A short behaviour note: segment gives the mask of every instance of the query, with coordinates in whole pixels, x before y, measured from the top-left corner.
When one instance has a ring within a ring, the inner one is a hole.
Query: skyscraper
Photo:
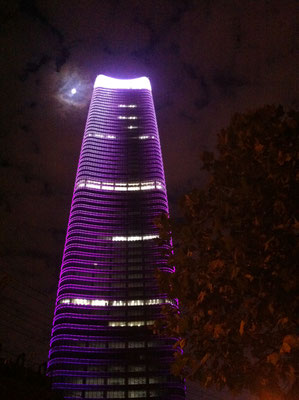
[[[174,339],[167,339],[154,336],[150,328],[154,320],[159,317],[161,305],[172,302],[159,292],[154,276],[155,267],[169,271],[163,251],[163,247],[158,240],[158,230],[154,223],[155,217],[168,210],[164,173],[158,132],[150,84],[146,77],[129,80],[121,80],[99,75],[96,79],[86,125],[76,178],[61,269],[48,363],[48,373],[52,378],[54,388],[63,389],[66,399],[86,398],[101,399],[156,399],[179,400],[184,399],[184,388],[182,383],[170,375],[169,366],[172,356]]]

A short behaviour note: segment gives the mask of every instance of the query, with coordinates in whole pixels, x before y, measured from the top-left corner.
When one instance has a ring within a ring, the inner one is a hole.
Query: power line
[[[49,295],[36,289],[30,285],[24,282],[18,281],[17,279],[13,278],[14,281],[23,286],[25,286],[38,293],[46,297],[49,297]]]
[[[2,326],[3,325],[12,330],[24,336],[29,337],[29,338],[42,344],[50,343],[49,342],[49,340],[46,340],[45,336],[43,339],[45,339],[42,341],[38,339],[37,338],[32,336],[31,334],[25,333],[25,331],[21,331],[7,324],[2,322]]]
[[[39,299],[38,298],[31,295],[18,288],[14,286],[11,286],[11,288],[16,290],[25,295],[35,300],[36,300],[42,304],[47,305],[47,307],[49,307],[49,303],[46,303],[46,302]]]
[[[27,305],[26,306],[24,309],[24,305],[20,302],[17,304],[15,299],[7,296],[3,296],[4,299],[8,301],[6,302],[11,304],[11,308],[14,308],[18,312],[17,307],[19,307],[21,308],[21,312],[26,314],[31,315],[29,312],[31,309],[32,314],[37,315],[35,314],[39,314],[42,318],[47,318],[45,313],[41,313],[41,312]],[[49,314],[50,316],[50,313]],[[52,316],[52,313],[51,314]]]
[[[15,313],[12,313],[12,311],[7,309],[8,308],[2,308],[3,311],[10,315],[14,318],[16,318],[25,321],[26,323],[30,323],[30,325],[34,325],[40,327],[40,325],[47,326],[49,329],[50,325],[49,323],[49,325],[44,322],[39,322],[29,317],[25,318],[24,317],[19,315]]]

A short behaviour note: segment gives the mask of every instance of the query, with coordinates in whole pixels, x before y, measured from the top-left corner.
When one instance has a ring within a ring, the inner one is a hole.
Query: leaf
[[[198,296],[197,300],[197,304],[198,304],[202,303],[206,295],[206,291],[201,291]]]
[[[273,315],[274,311],[274,308],[272,303],[271,302],[268,306],[268,308],[271,314]]]
[[[295,383],[296,379],[296,372],[293,366],[290,365],[289,368],[288,373],[287,371],[288,382],[291,386],[292,385]]]
[[[245,323],[243,319],[240,324],[239,332],[241,336],[242,336],[244,332],[244,329]]]
[[[245,277],[251,281],[249,282],[252,282],[254,278],[253,277],[251,274],[246,274]]]
[[[224,261],[220,259],[218,259],[211,261],[209,264],[210,268],[213,270],[220,268],[222,268],[224,265]]]
[[[219,338],[222,334],[223,336],[224,331],[222,325],[223,324],[216,324],[214,328],[213,337],[215,338]]]
[[[210,353],[206,353],[204,357],[200,360],[200,366],[204,365],[210,357]]]
[[[235,264],[232,269],[231,275],[231,279],[235,279],[237,277],[240,270],[240,268],[235,266]]]
[[[295,217],[295,221],[293,225],[292,224],[292,228],[296,231],[298,231],[299,229],[299,222]]]
[[[283,342],[282,347],[281,345],[280,353],[290,353],[291,349],[291,347],[287,342]]]
[[[265,264],[269,262],[271,258],[271,255],[268,255],[264,260],[264,262]]]
[[[286,317],[279,319],[277,324],[280,325],[284,325],[288,322],[288,318]]]
[[[256,140],[254,147],[254,150],[258,153],[262,152],[262,151],[264,147],[263,145]]]
[[[275,366],[279,360],[280,357],[278,353],[276,352],[274,352],[270,354],[267,357],[267,361]]]
[[[298,348],[299,346],[299,337],[298,337],[294,335],[286,335],[283,340],[283,343],[280,350],[280,353],[290,353],[291,349],[294,348]]]

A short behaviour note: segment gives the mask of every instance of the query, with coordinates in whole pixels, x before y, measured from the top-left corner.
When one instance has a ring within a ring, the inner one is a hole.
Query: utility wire
[[[21,331],[7,324],[2,322],[2,326],[3,325],[12,330],[24,336],[29,337],[29,338],[42,344],[49,343],[49,342],[50,341],[45,339],[47,338],[43,337],[44,340],[42,341],[35,337],[30,334],[24,332],[26,331]]]
[[[44,327],[48,326],[46,327],[50,328],[50,324],[47,324],[44,322],[35,321],[37,320],[29,317],[25,318],[24,317],[24,316],[19,315],[16,313],[11,312],[13,311],[6,309],[8,308],[2,308],[3,311],[8,314],[14,318],[16,318],[26,322],[26,323],[30,323],[30,325],[34,325],[40,327],[42,324]]]

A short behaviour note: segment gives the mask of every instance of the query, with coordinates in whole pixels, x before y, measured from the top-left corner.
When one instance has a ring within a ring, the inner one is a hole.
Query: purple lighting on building
[[[151,87],[149,79],[146,77],[142,77],[134,79],[118,79],[110,77],[103,75],[98,75],[95,81],[94,88],[100,87],[104,88],[119,89],[146,89],[151,91]]]
[[[48,373],[52,378],[54,388],[63,390],[65,399],[145,399],[184,400],[184,383],[169,375],[169,369],[175,340],[154,336],[150,328],[155,319],[159,318],[161,305],[168,303],[176,307],[176,303],[159,292],[154,276],[156,267],[172,273],[162,250],[168,247],[157,240],[159,233],[153,221],[163,212],[168,212],[168,206],[162,158],[150,82],[146,77],[127,80],[122,80],[99,75],[96,79],[82,144],[70,213],[59,282],[49,355]]]

